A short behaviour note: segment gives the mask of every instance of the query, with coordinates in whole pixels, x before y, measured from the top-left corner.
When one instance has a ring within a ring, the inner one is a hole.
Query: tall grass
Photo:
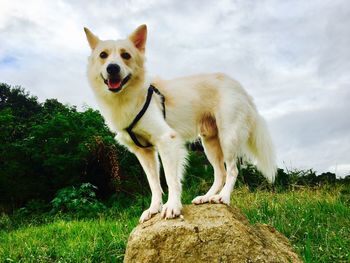
[[[306,189],[295,192],[288,192],[275,194],[270,192],[260,192],[250,193],[244,189],[237,191],[233,201],[246,215],[251,223],[266,223],[272,225],[289,239],[297,252],[301,255],[305,262],[350,262],[350,208],[341,192],[340,188],[332,190],[320,189]]]

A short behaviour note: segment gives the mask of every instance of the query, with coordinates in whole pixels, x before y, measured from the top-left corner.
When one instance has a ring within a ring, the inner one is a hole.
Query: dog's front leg
[[[149,208],[143,212],[139,220],[141,223],[150,219],[156,213],[160,212],[162,205],[162,191],[160,183],[159,172],[159,162],[157,153],[155,149],[144,149],[136,147],[133,147],[131,150],[137,157],[146,174],[150,187],[152,194],[151,204]]]
[[[164,169],[166,179],[168,187],[168,201],[164,205],[161,214],[162,217],[167,219],[176,217],[180,215],[182,207],[181,200],[181,189],[182,191],[181,183],[184,167],[185,162],[186,152],[183,141],[178,134],[173,131],[169,131],[162,135],[159,140],[157,145]]]

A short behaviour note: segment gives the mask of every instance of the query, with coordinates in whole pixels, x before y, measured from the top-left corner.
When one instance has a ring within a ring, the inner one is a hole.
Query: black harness
[[[145,148],[152,147],[153,145],[149,143],[146,145],[141,144],[136,135],[132,130],[143,116],[147,110],[150,104],[152,97],[153,93],[155,93],[160,96],[161,99],[162,111],[164,119],[166,118],[165,103],[165,97],[160,92],[160,91],[151,84],[149,88],[148,89],[146,100],[141,110],[136,116],[129,126],[125,129],[128,133],[130,137],[133,141],[138,147]]]

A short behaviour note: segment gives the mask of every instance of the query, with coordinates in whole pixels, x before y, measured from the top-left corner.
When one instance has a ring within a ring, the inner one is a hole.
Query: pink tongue
[[[120,81],[118,82],[113,82],[109,80],[108,81],[108,87],[111,89],[118,89],[120,87],[121,83]]]

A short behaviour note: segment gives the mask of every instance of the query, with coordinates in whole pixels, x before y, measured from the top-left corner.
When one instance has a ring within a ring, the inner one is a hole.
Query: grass
[[[341,193],[341,189],[334,189],[330,191],[325,189],[319,189],[313,190],[308,189],[295,192],[288,192],[276,194],[267,192],[248,193],[247,191],[237,191],[234,203],[246,214],[251,223],[266,223],[272,225],[287,237],[293,245],[295,249],[305,262],[350,262],[350,208],[344,199]]]
[[[1,244],[3,244],[1,251],[2,256],[1,261],[26,262],[78,262],[82,261],[91,262],[101,262],[120,261],[123,255],[125,248],[125,242],[135,222],[124,225],[124,222],[104,219],[97,220],[85,220],[65,222],[60,220],[47,225],[25,228],[17,230],[5,235],[1,239]]]
[[[350,262],[350,221],[349,190],[342,187],[311,189],[278,193],[263,191],[250,192],[244,187],[235,190],[232,196],[232,204],[238,206],[247,216],[251,223],[269,223],[289,238],[297,253],[307,262]],[[5,215],[0,220],[5,227],[0,232],[0,262],[122,262],[128,235],[137,223],[141,210],[138,204],[125,210],[112,208],[95,218],[70,219],[63,216],[53,216],[40,220],[34,218],[14,224],[13,220]],[[184,194],[184,202],[189,203],[195,192],[202,191],[202,186]]]
[[[0,232],[0,262],[121,262],[124,254],[127,239],[130,232],[137,223],[138,218],[135,216],[131,218],[125,213],[115,218],[108,218],[100,217],[96,219],[67,220],[57,219],[50,223],[34,226],[23,226],[11,231],[4,231]]]

